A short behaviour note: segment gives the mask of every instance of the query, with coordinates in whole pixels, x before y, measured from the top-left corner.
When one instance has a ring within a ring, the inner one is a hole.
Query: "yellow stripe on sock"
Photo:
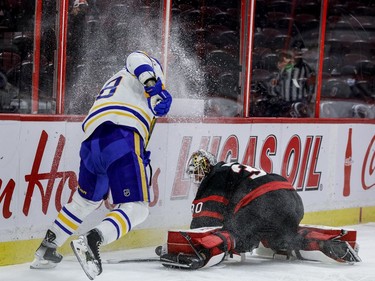
[[[128,232],[128,227],[124,218],[115,211],[111,211],[106,217],[111,217],[115,219],[120,225],[121,226],[121,230],[120,237],[124,235]]]
[[[72,223],[74,222],[68,219],[70,218],[67,218],[64,214],[60,212],[61,213],[59,213],[57,218],[62,222],[73,230],[74,230],[74,231],[78,229],[79,225],[74,223]]]

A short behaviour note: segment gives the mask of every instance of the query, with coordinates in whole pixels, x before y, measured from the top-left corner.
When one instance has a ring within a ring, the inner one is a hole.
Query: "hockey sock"
[[[148,207],[146,202],[132,202],[130,203],[120,204],[119,208],[115,209],[108,213],[104,220],[96,227],[102,234],[103,238],[103,242],[102,245],[106,245],[113,242],[117,240],[129,232],[132,228],[141,223],[146,219],[149,213]]]
[[[71,202],[65,205],[59,213],[54,222],[51,229],[55,234],[56,238],[54,242],[58,247],[62,246],[65,242],[78,228],[86,217],[92,212],[100,205],[100,201],[96,202],[85,199],[80,196],[77,191],[73,196],[73,198]]]

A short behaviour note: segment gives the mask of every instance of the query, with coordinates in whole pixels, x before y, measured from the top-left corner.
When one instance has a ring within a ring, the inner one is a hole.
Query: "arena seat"
[[[21,63],[21,56],[18,54],[14,52],[11,52],[5,51],[0,53],[0,68],[6,72],[7,72],[12,68]]]
[[[238,63],[235,57],[234,57],[227,52],[223,50],[212,50],[207,56],[207,62],[208,64],[217,66],[226,69],[234,69],[238,67]]]
[[[349,86],[346,82],[346,81],[340,78],[331,78],[323,82],[322,91],[322,97],[329,98],[334,98],[347,99],[351,97],[351,90]]]

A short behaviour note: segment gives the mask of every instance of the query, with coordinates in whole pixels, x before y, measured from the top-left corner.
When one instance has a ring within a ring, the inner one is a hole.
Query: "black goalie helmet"
[[[203,179],[211,170],[212,166],[213,166],[218,163],[214,155],[202,149],[200,149],[192,154],[188,161],[187,166],[186,172],[190,177],[193,181],[195,183],[200,183]]]

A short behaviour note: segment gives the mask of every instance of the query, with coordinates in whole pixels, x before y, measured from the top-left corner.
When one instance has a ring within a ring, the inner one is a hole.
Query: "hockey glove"
[[[160,94],[164,88],[164,86],[160,78],[158,78],[156,82],[153,86],[144,86],[145,94],[146,97],[149,98]],[[152,79],[153,81],[155,80],[153,79]]]
[[[148,105],[151,110],[155,116],[159,116],[158,117],[166,115],[169,111],[172,101],[172,97],[167,90],[162,90],[160,93],[154,96],[148,98]]]

